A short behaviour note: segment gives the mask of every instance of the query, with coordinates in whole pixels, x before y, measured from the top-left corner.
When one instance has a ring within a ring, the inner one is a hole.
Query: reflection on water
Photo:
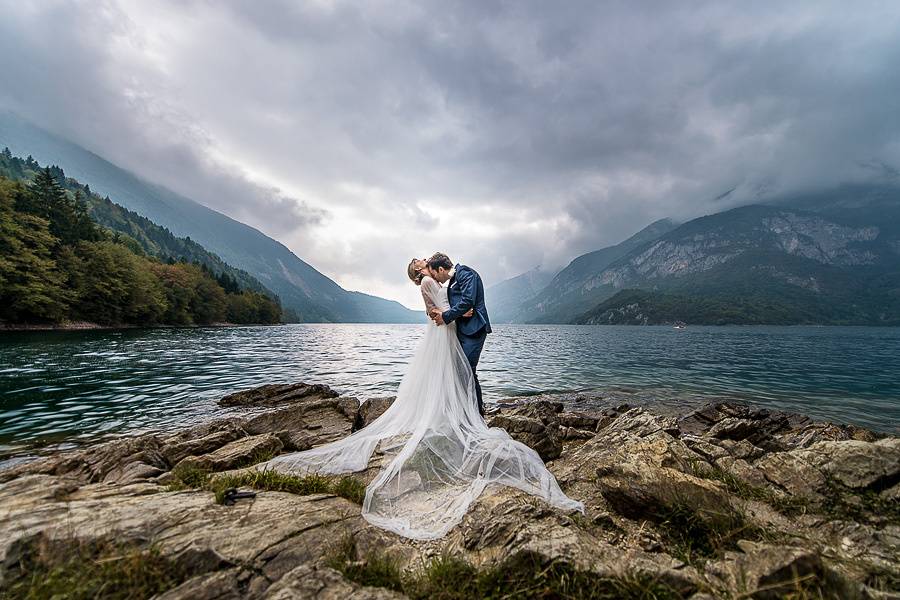
[[[303,380],[328,383],[342,392],[362,397],[393,394],[425,325],[341,325],[104,331],[0,334],[0,455],[14,453],[21,445],[70,443],[114,432],[164,429],[227,414],[214,403],[221,395],[262,384]],[[640,396],[658,396],[690,406],[717,395],[743,399],[762,405],[896,432],[900,423],[900,330],[888,328],[749,327],[693,327],[680,331],[665,327],[612,327],[500,325],[488,339],[479,371],[487,399],[547,391],[631,389]]]

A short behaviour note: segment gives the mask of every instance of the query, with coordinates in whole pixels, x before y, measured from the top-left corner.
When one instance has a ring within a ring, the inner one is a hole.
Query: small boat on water
[[[680,321],[676,321],[673,326],[674,329],[686,329],[687,326],[686,323]]]

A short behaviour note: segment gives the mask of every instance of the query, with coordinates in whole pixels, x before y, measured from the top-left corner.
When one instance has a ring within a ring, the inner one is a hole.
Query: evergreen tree
[[[18,208],[23,211],[48,220],[51,233],[60,240],[61,244],[68,245],[78,241],[78,224],[79,220],[73,204],[68,198],[65,192],[60,186],[49,166],[39,171],[29,187],[29,193]]]
[[[74,197],[74,217],[75,237],[80,240],[95,241],[100,240],[100,232],[89,214],[87,204],[82,194],[81,190],[76,190]]]
[[[0,319],[16,322],[31,321],[58,321],[65,316],[67,308],[67,293],[64,287],[65,279],[51,255],[51,251],[57,242],[49,230],[47,221],[34,215],[19,213],[14,209],[19,199],[29,194],[22,186],[0,178]]]

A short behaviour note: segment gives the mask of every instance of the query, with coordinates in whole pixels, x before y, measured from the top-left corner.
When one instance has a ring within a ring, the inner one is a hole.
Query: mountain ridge
[[[335,282],[298,257],[283,244],[267,236],[258,230],[164,187],[147,181],[73,142],[50,133],[7,112],[0,112],[0,146],[9,146],[16,154],[33,156],[43,163],[59,164],[72,177],[90,185],[92,190],[170,230],[177,236],[190,238],[217,255],[228,264],[248,272],[279,296],[284,307],[291,310],[304,322],[420,322],[423,318],[422,313],[410,310],[397,302],[362,293],[345,290]]]

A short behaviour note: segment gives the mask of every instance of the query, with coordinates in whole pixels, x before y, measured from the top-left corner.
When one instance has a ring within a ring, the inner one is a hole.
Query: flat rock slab
[[[280,451],[283,445],[278,436],[267,433],[247,437],[233,441],[210,453],[199,456],[189,456],[185,458],[176,465],[175,469],[190,467],[194,467],[204,470],[216,472],[238,468],[269,459]]]
[[[313,397],[328,398],[337,397],[339,394],[325,384],[308,384],[303,382],[291,384],[270,384],[228,395],[219,400],[218,405],[223,406],[276,406],[296,402],[302,399]]]

